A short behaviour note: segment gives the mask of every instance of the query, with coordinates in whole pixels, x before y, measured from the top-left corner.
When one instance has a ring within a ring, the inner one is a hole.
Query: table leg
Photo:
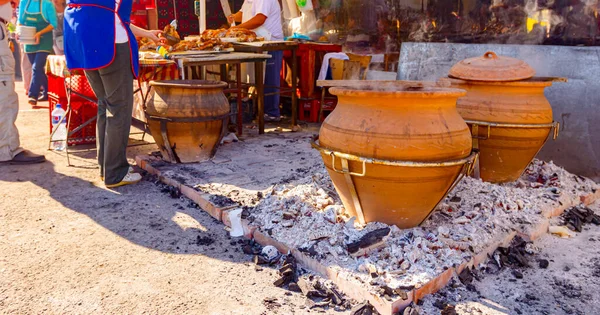
[[[296,49],[292,49],[292,82],[291,86],[292,90],[292,127],[296,126],[297,124],[298,108],[298,100],[296,91],[297,89],[297,56]]]
[[[237,63],[239,64],[236,64],[236,79],[237,101],[237,125],[238,135],[241,136],[243,132],[243,115],[242,100],[243,96],[242,92],[241,75],[241,63]]]
[[[316,55],[315,51],[311,49],[308,53],[308,63],[306,66],[308,67],[307,80],[307,85],[308,97],[312,98],[313,96],[314,91],[315,87],[315,71],[317,71],[315,68],[315,62],[316,58],[315,55]]]
[[[264,134],[264,81],[263,79],[264,75],[263,71],[263,67],[264,61],[259,61],[255,63],[255,81],[257,89],[258,118],[258,122],[259,134]]]
[[[224,82],[228,82],[227,67],[227,65],[225,64],[221,65],[220,66],[220,80]]]

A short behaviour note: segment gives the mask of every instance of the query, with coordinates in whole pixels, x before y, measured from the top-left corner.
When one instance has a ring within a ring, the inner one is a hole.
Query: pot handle
[[[344,174],[348,174],[353,176],[364,177],[366,174],[366,160],[363,160],[362,163],[362,171],[361,173],[357,173],[344,170],[340,170],[336,169],[335,164],[336,157],[334,152],[331,152],[330,155],[332,159],[332,169],[337,173]]]
[[[484,58],[489,59],[496,59],[499,57],[496,55],[497,54],[491,51],[489,51],[484,54]]]

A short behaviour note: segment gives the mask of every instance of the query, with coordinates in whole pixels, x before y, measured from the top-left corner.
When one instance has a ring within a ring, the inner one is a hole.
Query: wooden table
[[[279,88],[278,94],[281,94],[285,92],[291,92],[292,104],[292,127],[297,125],[298,107],[298,100],[296,92],[297,84],[297,55],[298,43],[291,41],[266,41],[262,42],[242,43],[234,43],[233,46],[236,52],[262,53],[274,51],[290,51],[292,58],[292,82],[290,88]]]
[[[182,78],[184,80],[192,77],[193,67],[202,67],[212,65],[221,65],[221,80],[226,81],[227,76],[226,65],[236,65],[236,87],[238,111],[237,114],[237,126],[238,134],[242,134],[243,130],[242,121],[242,106],[241,63],[254,63],[255,69],[255,78],[257,94],[258,120],[259,135],[264,133],[264,78],[263,68],[265,61],[272,56],[264,54],[235,52],[225,53],[211,54],[192,56],[174,56],[173,58],[178,64],[181,70]]]

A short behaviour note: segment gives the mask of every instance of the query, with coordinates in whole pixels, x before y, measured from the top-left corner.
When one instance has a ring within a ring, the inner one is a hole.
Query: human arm
[[[130,24],[130,26],[131,30],[135,37],[144,37],[152,40],[156,42],[160,41],[159,35],[163,32],[159,30],[147,30],[136,26],[132,24]]]
[[[231,28],[242,28],[250,30],[256,29],[264,24],[267,18],[268,17],[261,13],[259,13],[249,20],[244,23],[243,23]]]
[[[242,22],[242,12],[240,11],[227,17],[229,24],[232,24],[233,22],[240,23]]]

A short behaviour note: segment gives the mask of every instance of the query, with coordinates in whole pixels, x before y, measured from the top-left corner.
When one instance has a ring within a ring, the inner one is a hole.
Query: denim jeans
[[[265,82],[264,94],[279,92],[279,88],[281,83],[280,73],[282,68],[283,51],[272,51],[268,53],[273,57],[266,61]],[[275,94],[273,95],[269,95],[264,97],[265,114],[274,117],[280,117],[280,94]]]
[[[26,54],[32,66],[32,77],[30,85],[28,91],[28,97],[31,98],[38,99],[40,95],[40,89],[43,88],[43,97],[47,99],[48,87],[48,80],[45,71],[45,67],[47,58],[49,54],[48,52],[39,52],[33,53]]]

